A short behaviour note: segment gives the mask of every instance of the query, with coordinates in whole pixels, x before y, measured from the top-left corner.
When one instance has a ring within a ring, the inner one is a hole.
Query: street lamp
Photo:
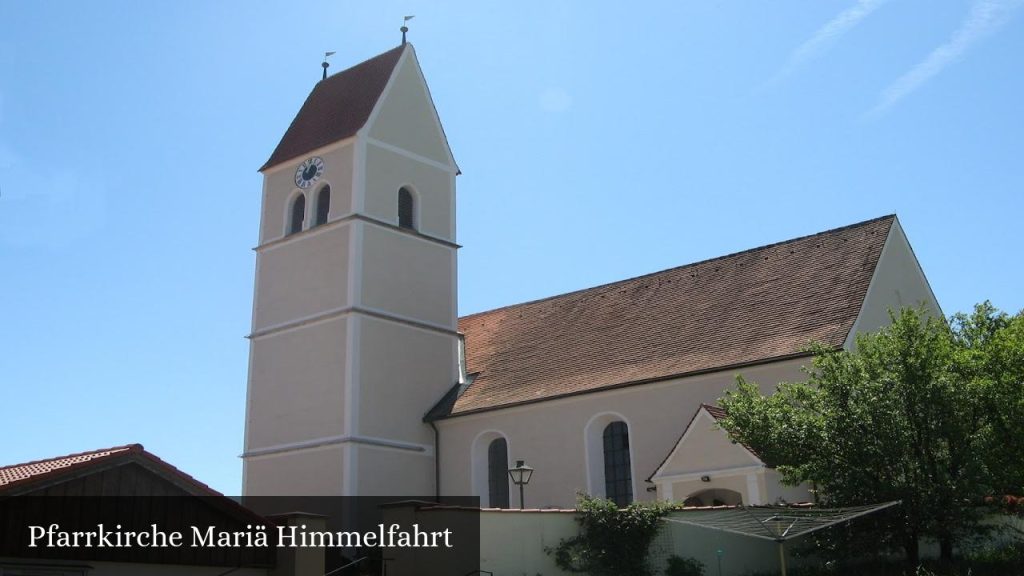
[[[517,460],[516,467],[509,469],[508,472],[513,483],[519,486],[520,496],[520,510],[524,509],[524,486],[529,483],[534,469],[524,464],[524,460]]]

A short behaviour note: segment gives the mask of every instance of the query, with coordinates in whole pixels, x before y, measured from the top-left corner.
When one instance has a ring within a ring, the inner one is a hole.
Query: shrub
[[[691,557],[681,557],[677,555],[673,555],[668,558],[667,567],[663,576],[704,576],[705,572],[705,567],[703,563]]]
[[[652,571],[647,558],[651,543],[661,527],[661,519],[670,510],[665,503],[633,503],[621,510],[612,501],[579,494],[577,506],[580,535],[562,541],[553,549],[549,549],[548,553],[553,555],[557,566],[566,571],[587,573],[593,576],[651,576]]]

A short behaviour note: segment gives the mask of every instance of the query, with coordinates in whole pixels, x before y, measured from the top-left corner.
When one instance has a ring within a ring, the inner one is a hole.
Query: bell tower
[[[457,319],[457,249],[455,227],[455,179],[458,172],[411,43],[405,44],[318,82],[261,171],[264,176],[251,331],[244,452],[243,495],[392,495],[429,496],[434,494],[434,435],[422,417],[459,378]]]

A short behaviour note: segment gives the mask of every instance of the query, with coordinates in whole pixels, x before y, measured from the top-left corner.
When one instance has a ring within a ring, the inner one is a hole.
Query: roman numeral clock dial
[[[294,181],[297,186],[303,189],[308,188],[316,182],[323,174],[325,167],[324,161],[319,157],[311,157],[298,166],[295,173]]]

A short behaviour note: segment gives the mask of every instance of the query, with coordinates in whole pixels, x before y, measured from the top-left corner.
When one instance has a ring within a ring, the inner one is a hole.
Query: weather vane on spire
[[[326,79],[327,75],[327,71],[329,64],[327,58],[335,54],[335,51],[327,51],[325,53],[324,60],[321,65],[323,69],[323,74],[322,79]]]
[[[403,25],[400,29],[402,33],[402,45],[407,44],[406,35],[409,30],[407,24],[409,20],[413,19],[416,15],[408,15],[403,17]]]

